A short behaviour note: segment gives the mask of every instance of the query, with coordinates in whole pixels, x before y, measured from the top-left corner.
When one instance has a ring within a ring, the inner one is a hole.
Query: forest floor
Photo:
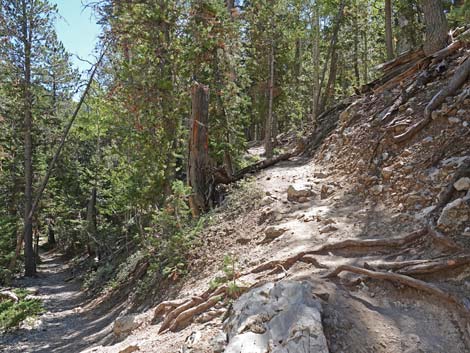
[[[267,261],[286,258],[301,251],[307,251],[320,245],[350,239],[388,239],[401,237],[419,228],[415,218],[385,205],[377,198],[369,199],[356,193],[346,176],[339,176],[334,173],[326,174],[310,159],[299,158],[280,163],[255,175],[244,195],[227,209],[223,207],[214,214],[215,220],[201,240],[205,243],[194,251],[190,274],[178,288],[168,292],[167,300],[197,295],[208,288],[210,280],[219,275],[224,256],[230,254],[237,262],[237,271],[243,272]],[[454,307],[434,296],[402,285],[362,277],[354,281],[343,279],[327,279],[321,278],[337,266],[346,264],[362,267],[365,262],[372,264],[396,261],[415,260],[437,254],[425,241],[419,240],[402,247],[350,248],[346,250],[327,251],[314,256],[321,266],[300,262],[275,273],[250,274],[239,278],[240,285],[285,279],[307,280],[312,283],[315,295],[324,300],[323,325],[331,353],[419,353],[467,353],[466,345],[467,327],[461,325],[459,314]],[[222,319],[228,307],[222,305],[211,311],[216,314],[209,317],[202,315],[193,323],[180,331],[158,334],[161,323],[151,325],[152,310],[143,313],[144,324],[127,337],[117,340],[112,333],[113,322],[124,309],[125,302],[108,311],[93,305],[80,290],[80,282],[68,281],[72,276],[70,269],[58,253],[45,253],[42,258],[38,278],[20,280],[16,285],[31,289],[44,301],[47,312],[40,317],[41,323],[34,329],[24,329],[1,337],[0,351],[9,352],[100,352],[128,352],[193,353],[214,352],[222,329]],[[298,190],[310,190],[314,193],[302,202],[287,199],[289,185]],[[455,285],[439,278],[440,285],[449,287]],[[468,278],[468,273],[460,273],[460,278]]]
[[[0,335],[0,352],[28,352],[43,353],[78,352],[84,348],[98,342],[105,342],[111,331],[111,325],[120,311],[118,307],[104,315],[100,312],[83,309],[89,301],[81,290],[81,283],[74,279],[72,270],[60,253],[53,252],[41,253],[41,263],[38,267],[38,275],[34,278],[23,278],[18,280],[13,284],[17,287],[28,289],[39,299],[44,303],[45,311],[31,327],[23,327],[15,332]]]

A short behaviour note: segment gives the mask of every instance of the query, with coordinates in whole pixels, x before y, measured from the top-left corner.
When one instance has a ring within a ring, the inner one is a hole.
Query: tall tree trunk
[[[47,222],[47,231],[48,239],[47,244],[51,247],[55,247],[56,243],[55,233],[54,229],[54,225],[52,219],[48,219]]]
[[[298,38],[296,41],[295,60],[295,79],[298,84],[299,80],[302,73],[302,64],[303,46],[303,42],[301,38]]]
[[[336,50],[336,45],[337,43],[339,30],[341,26],[342,21],[344,14],[344,10],[346,2],[345,0],[342,0],[335,20],[333,32],[330,43],[326,59],[323,67],[320,81],[320,85],[319,96],[321,96],[321,90],[324,82],[329,61],[334,57]],[[318,108],[318,113],[322,113],[325,107],[326,100],[327,98],[325,93],[320,101],[319,110]],[[331,72],[331,66],[330,68],[330,74]]]
[[[209,91],[208,87],[199,83],[195,83],[192,88],[192,112],[190,124],[191,128],[189,143],[188,172],[188,183],[192,190],[192,194],[189,201],[193,216],[196,217],[207,210],[209,205],[210,181],[209,182],[210,167],[208,149],[208,127]]]
[[[337,72],[338,60],[339,54],[335,51],[332,58],[330,68],[329,76],[327,85],[325,90],[324,101],[322,102],[322,106],[323,110],[332,100],[334,100],[335,91],[335,87]]]
[[[93,187],[91,191],[90,198],[87,207],[87,220],[86,218],[87,226],[87,237],[88,239],[87,250],[90,257],[94,257],[99,251],[99,244],[97,240],[97,227],[96,218],[97,214],[96,210],[97,188]]]
[[[385,36],[387,52],[387,60],[389,60],[393,59],[394,55],[393,39],[392,26],[392,7],[391,0],[385,0]]]
[[[268,112],[266,120],[265,137],[265,150],[266,158],[269,159],[273,157],[273,104],[273,99],[274,77],[274,41],[275,40],[271,39],[270,49],[268,61],[270,70],[268,88]]]
[[[363,73],[363,77],[364,83],[368,83],[369,81],[368,59],[368,45],[369,47],[368,40],[368,36],[367,29],[366,30],[362,31],[363,39],[363,45],[364,49],[362,55],[362,60],[364,68]]]
[[[22,5],[23,19],[22,38],[24,49],[24,81],[23,85],[24,113],[24,171],[25,175],[24,210],[24,239],[25,245],[24,249],[25,257],[25,276],[34,276],[36,273],[36,266],[33,247],[33,233],[32,218],[30,214],[32,207],[32,193],[33,177],[32,154],[32,108],[31,85],[31,33],[32,31],[27,8],[26,0],[22,0]]]
[[[422,10],[423,8],[425,27],[426,27],[425,40],[423,48],[426,55],[430,55],[446,46],[448,37],[448,25],[444,10],[443,5],[441,0],[421,0]]]
[[[320,38],[320,24],[319,7],[317,1],[315,1],[312,17],[312,41],[313,39],[312,48],[313,74],[312,97],[312,121],[315,126],[316,124],[316,119],[318,112],[320,84],[319,79],[320,81],[320,44],[319,46]]]
[[[360,85],[360,81],[359,60],[359,32],[358,19],[358,15],[357,2],[355,2],[356,8],[356,12],[354,15],[353,21],[354,39],[354,52],[353,56],[354,64],[353,62],[354,68],[354,75],[356,83],[356,86],[359,87]]]

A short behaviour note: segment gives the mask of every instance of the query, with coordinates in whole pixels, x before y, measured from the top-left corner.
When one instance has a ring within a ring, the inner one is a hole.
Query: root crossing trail
[[[42,258],[42,262],[38,269],[38,276],[34,278],[25,278],[18,280],[15,286],[29,289],[35,292],[37,297],[43,301],[45,308],[45,313],[39,317],[40,323],[33,329],[22,329],[12,333],[2,334],[0,338],[0,352],[23,353],[27,352],[42,353],[78,352],[91,345],[106,339],[111,330],[112,323],[116,315],[112,312],[102,315],[91,309],[85,310],[81,309],[88,303],[84,294],[80,289],[80,283],[72,278],[72,274],[68,266],[57,253],[45,253]]]

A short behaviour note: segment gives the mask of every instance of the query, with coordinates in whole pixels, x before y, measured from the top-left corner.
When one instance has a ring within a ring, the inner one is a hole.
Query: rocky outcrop
[[[312,294],[312,287],[308,282],[288,281],[282,281],[275,283],[267,283],[244,294],[234,303],[232,313],[224,326],[228,339],[228,343],[224,352],[229,353],[263,353],[267,352],[278,353],[296,352],[301,353],[313,352],[320,353],[329,353],[323,330],[321,316],[321,306],[319,302]]]

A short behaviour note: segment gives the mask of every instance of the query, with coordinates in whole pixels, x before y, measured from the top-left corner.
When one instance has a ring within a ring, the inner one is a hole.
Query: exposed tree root
[[[444,102],[447,97],[454,94],[457,89],[465,83],[470,73],[470,60],[467,56],[456,71],[449,84],[435,95],[427,105],[424,112],[424,118],[413,125],[405,132],[394,137],[394,141],[399,143],[407,140],[412,137],[426,126],[428,125],[431,120],[431,114],[436,109]]]
[[[453,269],[470,264],[470,255],[461,255],[453,257],[443,257],[431,259],[415,260],[392,262],[364,263],[364,268],[366,269],[375,271],[380,270],[392,271],[409,276],[429,274]]]
[[[369,248],[373,247],[396,248],[409,244],[417,240],[427,234],[427,229],[422,228],[403,237],[387,239],[366,239],[362,240],[354,239],[348,239],[344,241],[333,243],[327,243],[315,249],[300,252],[283,260],[273,260],[262,264],[241,275],[244,276],[253,273],[259,273],[270,270],[274,273],[283,268],[287,270],[299,261],[311,263],[315,265],[319,268],[325,268],[325,266],[320,264],[317,260],[307,255],[319,254],[331,251],[340,250],[348,248]]]
[[[169,330],[173,332],[185,327],[190,323],[194,316],[200,314],[209,309],[218,303],[223,298],[223,294],[221,294],[212,296],[206,301],[198,305],[181,312],[174,320],[169,327]],[[162,332],[161,328],[159,332]]]
[[[190,299],[179,299],[181,300],[166,301],[162,302],[159,304],[157,306],[154,310],[154,316],[152,321],[154,321],[159,317],[170,311],[182,305],[187,303]]]
[[[386,280],[399,283],[436,296],[444,300],[449,303],[456,305],[459,309],[463,310],[468,314],[469,310],[462,301],[451,294],[446,292],[434,285],[402,274],[374,271],[353,266],[347,265],[343,265],[338,267],[323,278],[333,278],[338,276],[343,272],[349,272],[370,277],[375,279]]]
[[[223,285],[215,289],[209,289],[200,296],[195,296],[189,299],[184,299],[162,302],[155,309],[153,321],[154,323],[158,317],[165,316],[158,333],[162,333],[168,330],[172,331],[176,331],[188,325],[192,321],[194,317],[204,312],[214,306],[226,296],[237,297],[247,290],[247,287],[237,287],[235,292],[231,292],[227,285]]]
[[[301,252],[294,255],[283,260],[275,260],[264,263],[249,271],[242,275],[246,275],[252,273],[259,273],[264,272],[268,270],[271,270],[281,268],[288,269],[291,267],[304,256],[308,253],[304,252]]]
[[[435,260],[425,263],[417,264],[405,267],[398,271],[399,273],[411,276],[429,274],[449,270],[457,268],[466,265],[470,264],[470,255],[463,255],[452,258],[448,258]]]
[[[159,334],[165,331],[173,325],[175,319],[183,312],[191,308],[204,302],[203,298],[197,297],[193,297],[192,299],[179,306],[168,312],[159,330]]]
[[[458,251],[462,249],[453,241],[453,240],[436,230],[433,226],[429,225],[428,228],[428,232],[431,236],[433,240],[433,241],[446,248],[453,251]]]
[[[395,248],[404,246],[417,240],[424,236],[428,232],[426,228],[422,228],[402,237],[386,239],[365,239],[361,240],[355,239],[348,239],[340,242],[332,243],[328,243],[323,245],[316,249],[306,252],[306,254],[314,254],[323,253],[329,251],[339,250],[347,248],[361,248],[376,247]]]

